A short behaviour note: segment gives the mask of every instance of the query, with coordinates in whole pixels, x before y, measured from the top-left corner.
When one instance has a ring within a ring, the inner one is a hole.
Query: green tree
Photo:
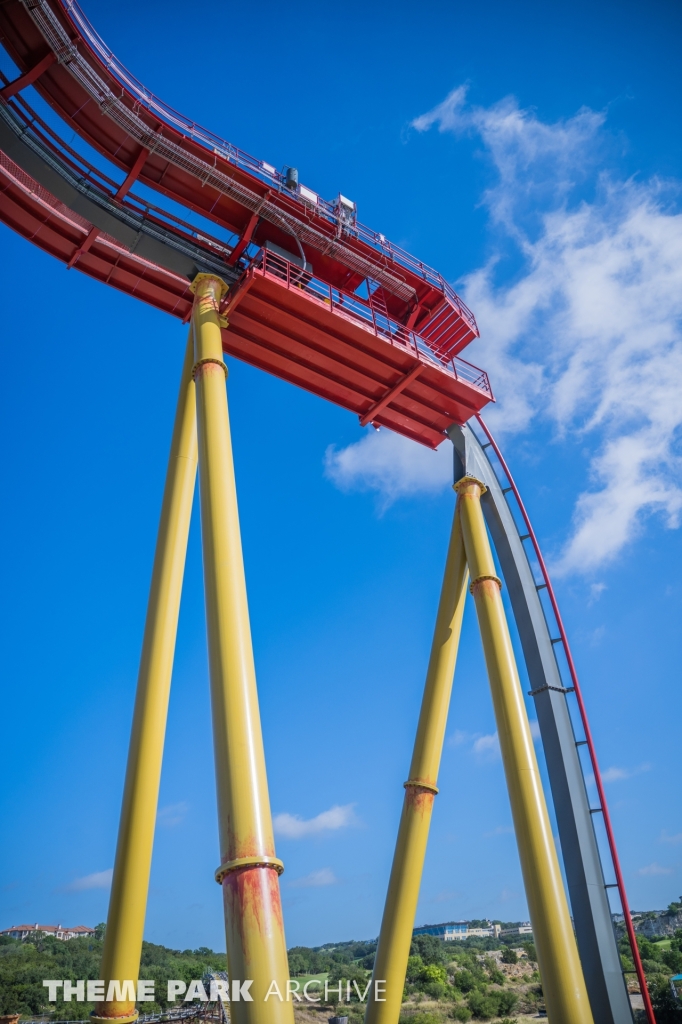
[[[505,946],[502,951],[501,957],[501,961],[506,964],[516,964],[519,958],[516,950],[509,946]]]
[[[425,964],[420,973],[420,980],[427,982],[439,982],[443,984],[447,983],[447,974],[444,966],[435,964]]]
[[[412,955],[408,957],[406,976],[406,979],[410,982],[414,982],[418,981],[425,966],[424,962],[420,955]]]
[[[652,1003],[657,1024],[682,1024],[682,1003],[672,993],[669,983],[666,981],[657,986],[652,993]]]
[[[470,970],[465,969],[456,972],[454,975],[453,982],[456,988],[465,993],[472,991],[476,985],[476,978]]]
[[[661,957],[662,962],[667,966],[671,973],[682,973],[682,951],[671,946],[671,948],[662,952]]]
[[[442,1020],[440,1014],[434,1012],[424,1011],[414,1013],[401,1015],[399,1024],[442,1024]]]
[[[468,997],[467,1002],[474,1018],[485,1020],[514,1012],[518,1004],[518,998],[516,994],[508,990],[490,990],[486,992],[479,990],[473,990]]]
[[[468,1006],[460,1004],[453,1009],[449,1015],[456,1021],[466,1022],[471,1019],[471,1012],[468,1007]]]
[[[522,947],[526,953],[528,960],[534,963],[537,963],[537,955],[535,945],[534,943],[529,941],[529,942],[524,943]]]
[[[34,936],[31,941],[14,942],[0,946],[0,1013],[20,1013],[32,1016],[52,1010],[54,1020],[85,1019],[92,1008],[92,1004],[60,1001],[56,1003],[48,1003],[48,993],[42,984],[43,979],[94,980],[100,978],[100,961],[102,953],[102,942],[95,938],[80,938],[62,942],[50,936]],[[205,947],[195,951],[187,950],[183,952],[148,943],[143,943],[141,962],[141,977],[155,981],[157,1003],[143,1003],[141,1009],[147,1013],[167,1007],[166,988],[168,978],[177,978],[188,982],[194,978],[200,978],[208,970],[226,970],[226,955],[216,953]]]
[[[294,977],[298,975],[302,975],[306,973],[307,965],[305,958],[299,953],[288,952],[288,960],[290,976]]]
[[[497,992],[498,1007],[497,1012],[500,1015],[514,1012],[518,1004],[518,996],[513,992],[508,990]]]
[[[473,990],[469,995],[467,999],[467,1004],[474,1018],[481,1020],[488,1020],[497,1015],[497,1002],[492,994],[487,994],[478,990]]]
[[[360,1002],[358,991],[363,994],[369,980],[368,973],[359,964],[338,962],[332,965],[328,977],[328,985],[337,990],[330,993],[330,1000],[333,1005],[346,1001],[349,990],[350,992],[350,1002]],[[348,987],[350,982],[350,990]]]
[[[637,938],[637,944],[642,958],[651,961],[658,960],[661,951],[656,944],[645,938],[638,935]]]
[[[422,934],[413,937],[410,950],[410,955],[420,955],[425,964],[443,964],[447,962],[448,957],[445,948],[445,943],[436,937],[426,934]]]

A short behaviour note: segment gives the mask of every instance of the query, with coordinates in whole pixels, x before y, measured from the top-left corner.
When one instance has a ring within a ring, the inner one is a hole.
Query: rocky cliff
[[[653,911],[642,913],[633,912],[633,921],[636,932],[646,938],[653,939],[673,936],[675,931],[682,928],[682,909],[675,912],[668,911]],[[616,920],[616,928],[619,936],[624,933],[624,925],[622,921]]]

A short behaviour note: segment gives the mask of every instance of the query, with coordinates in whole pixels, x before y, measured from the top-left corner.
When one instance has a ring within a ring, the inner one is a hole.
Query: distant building
[[[533,930],[529,921],[516,927],[501,930],[499,933],[500,936],[528,935],[532,935]]]
[[[487,927],[471,927],[468,921],[459,921],[419,927],[413,930],[413,935],[428,934],[447,941],[454,941],[477,937],[498,937],[501,931],[500,925],[487,922]]]
[[[22,924],[0,931],[0,935],[8,936],[15,939],[22,940],[38,933],[51,936],[64,941],[83,936],[94,936],[95,929],[80,925],[69,928],[61,925],[45,925],[37,924]]]

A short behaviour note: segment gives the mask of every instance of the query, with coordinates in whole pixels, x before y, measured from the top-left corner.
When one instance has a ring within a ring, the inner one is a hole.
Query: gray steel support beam
[[[515,522],[492,466],[471,428],[454,426],[447,431],[455,449],[455,480],[466,474],[476,476],[488,488],[482,499],[484,515],[495,546],[516,622],[533,694],[549,776],[578,945],[595,1024],[632,1024],[633,1017],[618,954],[600,856],[568,705],[548,627],[531,568]]]

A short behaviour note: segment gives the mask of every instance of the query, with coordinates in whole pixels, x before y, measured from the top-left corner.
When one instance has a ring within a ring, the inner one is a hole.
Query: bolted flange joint
[[[219,295],[219,300],[222,300],[229,290],[229,285],[221,278],[216,274],[205,273],[201,272],[196,275],[190,284],[190,291],[196,295],[201,295],[204,290],[201,286],[205,283],[207,288],[214,282],[220,286]]]
[[[201,359],[194,364],[192,368],[191,375],[193,380],[196,380],[196,374],[201,366],[208,363],[212,363],[221,367],[224,372],[226,379],[228,376],[228,369],[225,363],[222,359],[211,357],[207,357]]]
[[[217,318],[219,326],[224,329],[228,327],[227,317],[221,312],[220,307],[229,290],[229,285],[221,278],[214,274],[198,273],[190,284],[190,290],[195,296],[195,308],[198,303],[200,309],[214,312]]]
[[[486,485],[476,477],[470,475],[466,475],[459,480],[453,485],[453,489],[461,496],[462,491],[467,485],[476,484],[480,489],[481,495],[487,491]]]
[[[409,780],[403,783],[404,788],[416,788],[431,792],[437,796],[439,792],[439,788],[433,784],[417,779],[415,780]]]
[[[474,589],[478,583],[490,580],[496,583],[501,591],[502,589],[502,581],[496,575],[483,574],[471,581],[469,589],[472,594],[474,593]]]
[[[224,877],[228,874],[234,871],[249,867],[270,868],[275,870],[279,876],[284,872],[283,862],[277,858],[273,857],[255,855],[235,859],[221,864],[215,873],[215,879],[218,884],[222,884]]]

